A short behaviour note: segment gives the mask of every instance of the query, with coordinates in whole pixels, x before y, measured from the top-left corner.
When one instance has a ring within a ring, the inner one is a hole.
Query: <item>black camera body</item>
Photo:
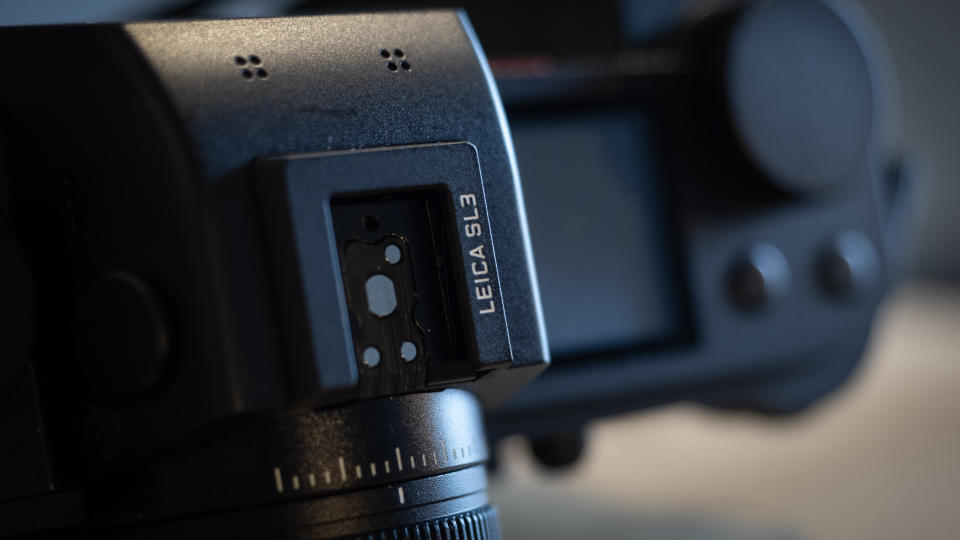
[[[7,71],[18,76],[0,89],[2,278],[0,392],[0,535],[38,532],[111,538],[377,537],[496,538],[496,514],[486,499],[487,439],[527,433],[543,463],[561,465],[576,459],[582,426],[594,418],[682,400],[775,413],[800,411],[846,379],[859,361],[875,310],[895,271],[892,243],[905,176],[890,144],[882,53],[855,11],[816,0],[715,3],[672,19],[625,2],[549,2],[536,15],[508,16],[494,2],[466,6],[491,57],[491,70],[464,15],[449,11],[0,29]],[[528,386],[553,356],[554,366]]]
[[[484,46],[504,104],[521,175],[552,361],[551,368],[507,403],[489,412],[487,424],[493,438],[522,433],[533,436],[535,453],[546,463],[566,464],[579,455],[582,426],[596,418],[682,401],[775,414],[803,411],[846,380],[859,364],[877,307],[905,258],[904,231],[909,230],[912,169],[898,144],[896,82],[879,36],[857,4],[818,0],[739,1],[647,0],[641,2],[560,0],[523,3],[461,2]],[[356,1],[303,0],[293,12],[359,8]],[[440,3],[423,0],[404,4],[423,9]],[[382,4],[375,1],[358,4],[372,9]]]
[[[501,402],[544,368],[548,358],[520,188],[501,104],[486,63],[465,17],[451,10],[413,13],[2,29],[0,43],[17,53],[7,66],[19,79],[3,88],[4,219],[14,234],[3,247],[30,269],[4,285],[24,295],[10,317],[21,322],[36,310],[36,326],[3,336],[8,349],[1,370],[4,436],[0,491],[0,534],[81,524],[87,531],[101,531],[304,499],[327,505],[246,523],[239,517],[189,530],[234,538],[283,522],[327,538],[395,525],[368,519],[382,499],[399,508],[418,507],[413,522],[477,509],[486,452],[475,393],[489,403]],[[350,526],[342,525],[349,505],[364,509]],[[433,485],[403,488],[406,480]]]
[[[901,228],[908,184],[896,146],[894,84],[881,44],[865,16],[852,5],[808,0],[780,0],[772,2],[600,2],[580,11],[573,2],[551,3],[531,26],[523,17],[504,22],[482,3],[466,6],[488,54],[509,119],[523,183],[553,366],[490,419],[493,433],[525,432],[562,445],[576,441],[579,427],[596,417],[681,401],[776,414],[799,412],[845,380],[861,359],[876,308],[894,276],[900,247],[892,241]],[[550,460],[563,462],[560,448]]]

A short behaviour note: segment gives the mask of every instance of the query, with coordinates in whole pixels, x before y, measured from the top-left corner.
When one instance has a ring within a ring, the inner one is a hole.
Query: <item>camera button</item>
[[[819,286],[826,295],[837,300],[849,300],[873,288],[880,281],[881,267],[879,256],[870,239],[859,231],[848,229],[837,235],[821,253],[816,263],[816,273]]]
[[[791,275],[788,263],[782,252],[775,246],[766,242],[761,242],[751,246],[743,256],[728,271],[725,284],[727,298],[734,307],[743,311],[755,311],[768,306],[786,295],[790,287]]]

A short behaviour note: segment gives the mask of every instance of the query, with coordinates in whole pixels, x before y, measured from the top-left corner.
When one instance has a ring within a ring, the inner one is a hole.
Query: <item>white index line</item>
[[[398,471],[403,471],[403,464],[402,459],[401,452],[399,447],[395,447],[395,451],[398,469]]]
[[[376,464],[373,462],[371,462],[370,465],[371,476],[375,477],[377,474]]]
[[[338,459],[339,467],[341,475],[341,480],[346,482],[347,478],[347,477],[344,458],[341,455]]]
[[[400,504],[405,504],[405,496],[404,492],[403,487],[398,487],[398,492],[399,500]]]
[[[300,488],[300,483],[299,476],[297,475],[293,475],[292,478],[292,486],[294,490],[299,490]]]
[[[282,475],[281,471],[280,471],[279,467],[274,467],[274,476],[276,487],[278,493],[282,494],[284,490]]]
[[[308,480],[311,487],[316,487],[316,479],[315,474],[311,472],[311,473],[308,474]]]

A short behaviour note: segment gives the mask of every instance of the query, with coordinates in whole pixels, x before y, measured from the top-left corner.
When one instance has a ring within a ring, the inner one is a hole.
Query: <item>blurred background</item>
[[[588,449],[580,462],[567,472],[545,471],[530,458],[523,439],[508,440],[491,494],[500,506],[507,538],[730,539],[852,539],[955,538],[960,527],[960,361],[960,288],[952,284],[912,283],[899,288],[884,305],[874,327],[873,336],[860,371],[844,387],[799,416],[773,419],[751,414],[723,412],[691,405],[675,405],[595,423],[588,433]]]
[[[917,172],[910,203],[912,216],[904,251],[905,277],[886,298],[876,318],[864,361],[846,385],[800,415],[772,418],[749,413],[722,412],[689,404],[670,405],[596,422],[588,427],[586,453],[568,470],[545,470],[531,458],[524,440],[515,438],[503,442],[492,495],[500,508],[507,538],[633,538],[708,539],[956,538],[960,529],[960,328],[960,154],[956,149],[960,136],[960,66],[956,59],[960,36],[956,31],[960,3],[936,0],[864,0],[860,1],[886,44],[899,84],[899,142]],[[162,0],[34,1],[0,0],[0,25],[111,21],[199,15],[242,16],[273,15],[294,6],[297,2]],[[637,3],[637,8],[670,16],[685,2],[661,0]]]

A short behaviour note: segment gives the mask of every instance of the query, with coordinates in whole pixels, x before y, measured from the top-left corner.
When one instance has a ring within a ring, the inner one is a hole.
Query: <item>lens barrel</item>
[[[500,538],[496,510],[488,504],[485,463],[488,456],[479,401],[467,391],[449,389],[370,400],[281,418],[264,418],[224,427],[150,465],[118,473],[89,499],[90,516],[103,525],[98,538],[137,538],[274,539],[385,538],[474,539]]]

